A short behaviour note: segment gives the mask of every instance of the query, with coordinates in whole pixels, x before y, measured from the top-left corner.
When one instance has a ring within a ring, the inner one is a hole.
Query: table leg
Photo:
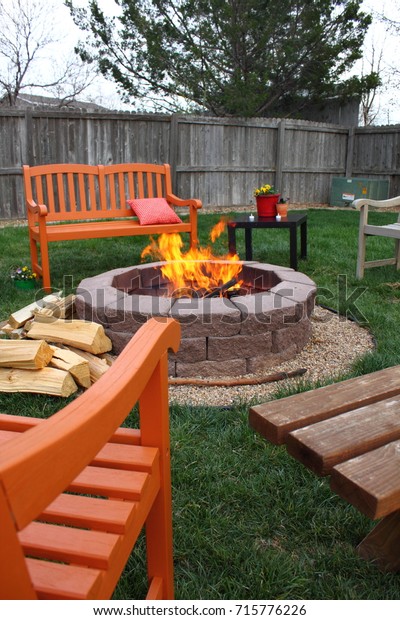
[[[306,221],[302,223],[300,228],[301,242],[301,257],[306,259],[307,255],[307,219]]]
[[[290,267],[295,270],[297,270],[297,229],[296,224],[290,226]]]
[[[250,228],[246,228],[245,231],[245,253],[246,259],[247,261],[251,261],[253,257],[252,248],[252,229]]]
[[[236,230],[235,226],[232,226],[228,225],[228,242],[229,254],[234,255],[232,254],[236,254]]]

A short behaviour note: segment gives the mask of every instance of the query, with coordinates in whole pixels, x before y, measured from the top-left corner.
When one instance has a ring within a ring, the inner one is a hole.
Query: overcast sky
[[[400,124],[400,104],[398,94],[398,88],[388,82],[392,73],[390,66],[397,65],[400,69],[400,38],[387,33],[384,25],[377,18],[370,28],[365,41],[364,50],[364,69],[361,61],[356,65],[354,72],[359,74],[363,71],[367,74],[371,68],[370,64],[373,46],[378,55],[383,49],[383,65],[386,69],[386,90],[380,96],[376,106],[380,111],[374,124]],[[52,4],[56,7],[55,19],[57,28],[63,38],[62,48],[66,50],[72,50],[75,43],[83,35],[74,24],[68,10],[64,5],[62,0],[52,0]],[[88,92],[90,99],[108,107],[116,109],[130,109],[127,105],[121,103],[114,84],[103,79],[99,79],[95,85],[91,87]],[[364,0],[363,5],[366,11],[373,13],[377,11],[400,22],[400,0],[384,0],[380,2],[373,0]],[[114,0],[100,0],[99,4],[108,12],[117,9]],[[74,0],[81,6],[88,5],[88,0]],[[59,54],[61,48],[57,48]]]

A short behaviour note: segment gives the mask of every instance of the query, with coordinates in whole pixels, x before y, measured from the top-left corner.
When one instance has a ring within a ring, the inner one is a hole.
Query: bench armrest
[[[27,200],[27,204],[28,212],[29,212],[40,217],[46,217],[48,213],[48,209],[46,205],[42,204],[38,204],[33,201],[29,200]]]
[[[198,209],[202,208],[202,204],[201,200],[195,199],[182,199],[173,194],[167,194],[166,196],[166,200],[170,203],[174,204],[175,206],[182,207],[187,206],[193,208]]]
[[[363,206],[368,206],[380,208],[387,208],[396,207],[400,206],[400,196],[399,196],[384,200],[374,200],[366,198],[358,199],[352,202],[351,206],[359,211]]]

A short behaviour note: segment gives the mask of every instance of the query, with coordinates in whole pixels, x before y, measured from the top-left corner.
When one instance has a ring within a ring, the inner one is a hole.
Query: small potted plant
[[[17,267],[11,274],[11,278],[17,288],[24,289],[34,289],[36,285],[37,277],[38,277],[36,273],[32,271],[32,269],[27,266]]]
[[[288,199],[280,198],[280,199],[276,206],[277,210],[277,213],[282,217],[287,217],[288,205]]]
[[[271,184],[266,184],[254,190],[254,195],[256,199],[257,211],[259,217],[275,217],[277,213],[276,207],[280,197],[280,195]]]

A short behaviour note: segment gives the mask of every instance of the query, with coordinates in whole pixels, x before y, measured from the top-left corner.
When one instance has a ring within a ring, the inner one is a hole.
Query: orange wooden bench
[[[397,572],[400,568],[400,366],[396,366],[331,385],[252,407],[249,412],[249,425],[274,444],[285,444],[290,454],[319,476],[331,475],[331,488],[343,498],[371,519],[382,519],[358,546],[358,552],[361,557],[374,562],[384,571]]]
[[[145,525],[146,532],[149,599],[173,599],[173,571],[167,357],[167,349],[171,347],[176,351],[179,345],[180,327],[176,321],[150,319],[135,335],[110,369],[92,387],[47,420],[6,414],[0,414],[0,521],[1,543],[0,566],[0,598],[8,600],[37,599],[108,599],[113,592],[139,534]],[[120,427],[138,400],[141,428],[133,429]]]
[[[168,164],[161,165],[136,163],[125,163],[106,166],[95,166],[80,164],[51,164],[32,167],[23,165],[24,187],[27,211],[32,269],[43,277],[43,289],[49,290],[51,286],[48,247],[49,242],[68,240],[145,235],[154,235],[162,233],[189,233],[191,247],[198,245],[197,230],[197,209],[202,207],[200,200],[179,198],[172,193],[172,188],[170,168]],[[176,223],[158,223],[140,224],[127,203],[127,199],[142,199],[144,198],[165,198],[170,206],[187,208],[189,216],[188,221]]]

